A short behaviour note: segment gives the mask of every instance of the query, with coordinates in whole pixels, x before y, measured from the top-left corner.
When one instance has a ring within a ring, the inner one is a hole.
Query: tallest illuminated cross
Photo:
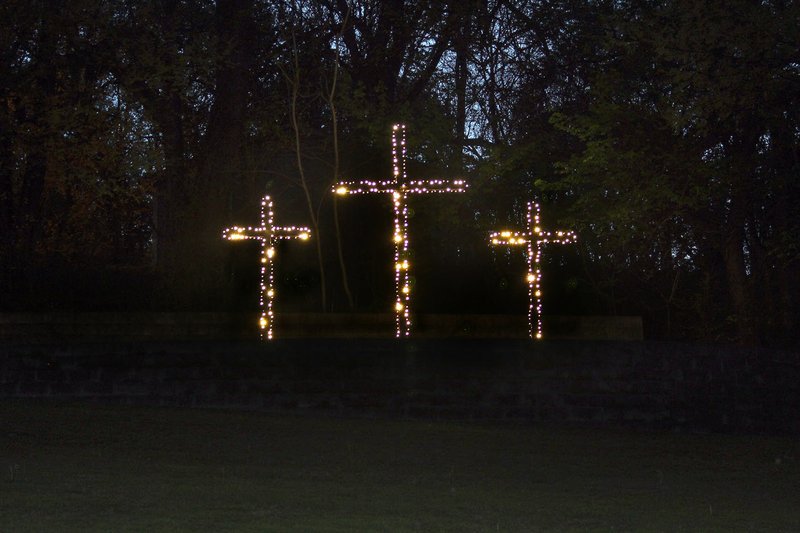
[[[406,125],[398,124],[393,126],[392,135],[393,179],[386,181],[345,181],[337,183],[332,190],[337,195],[362,194],[392,194],[394,210],[394,231],[393,236],[396,297],[394,307],[396,319],[396,337],[410,336],[411,327],[410,304],[411,298],[411,287],[409,283],[409,273],[411,266],[409,259],[408,216],[408,196],[412,194],[445,193],[465,192],[467,185],[462,179],[451,180],[438,179],[428,180],[409,180],[407,176],[406,163]]]

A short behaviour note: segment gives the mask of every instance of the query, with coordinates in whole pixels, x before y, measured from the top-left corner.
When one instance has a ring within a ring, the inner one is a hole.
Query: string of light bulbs
[[[274,242],[278,240],[284,240],[297,239],[303,241],[309,240],[311,234],[309,228],[297,226],[274,226],[273,202],[268,194],[262,198],[260,216],[261,224],[257,227],[244,227],[234,226],[223,231],[223,238],[231,241],[256,240],[261,242],[260,292],[259,303],[261,314],[259,320],[260,335],[262,340],[271,340],[273,336],[273,327],[274,315],[273,304],[275,296],[273,263],[276,253]]]
[[[529,334],[531,338],[542,339],[543,335],[542,320],[542,277],[540,264],[542,249],[545,244],[568,244],[576,241],[577,237],[573,231],[544,231],[541,226],[540,205],[531,201],[527,205],[527,232],[519,232],[506,230],[489,234],[491,245],[525,246],[527,250],[527,262],[528,270],[526,278],[529,294],[529,308],[528,312]]]
[[[409,280],[411,264],[409,260],[408,196],[414,194],[453,193],[465,192],[468,186],[463,179],[448,180],[444,179],[416,180],[408,180],[406,165],[406,125],[397,124],[392,127],[392,145],[393,179],[381,181],[364,180],[360,181],[342,181],[333,186],[333,193],[343,196],[357,194],[392,194],[394,216],[393,231],[395,286],[395,300],[394,309],[396,320],[396,337],[409,337],[411,330],[411,316],[410,312],[411,288]]]

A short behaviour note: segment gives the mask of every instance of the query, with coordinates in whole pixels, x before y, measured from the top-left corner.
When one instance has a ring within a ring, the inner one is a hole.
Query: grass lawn
[[[796,531],[800,529],[800,442],[796,439],[747,436],[700,435],[436,422],[310,418],[199,409],[141,408],[3,400],[0,404],[0,531],[722,531]]]

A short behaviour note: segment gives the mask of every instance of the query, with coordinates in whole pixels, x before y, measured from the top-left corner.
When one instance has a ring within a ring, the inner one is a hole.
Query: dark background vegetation
[[[523,254],[488,247],[487,233],[502,227],[524,227],[527,199],[541,200],[545,226],[577,230],[578,245],[549,248],[545,254],[545,307],[553,314],[642,314],[647,337],[796,344],[800,287],[800,48],[800,6],[794,2],[463,0],[408,1],[342,0],[106,0],[35,1],[5,0],[0,9],[0,311],[83,310],[242,310],[256,307],[257,248],[222,241],[221,230],[231,224],[256,225],[261,195],[273,195],[278,223],[311,225],[315,237],[308,244],[281,243],[276,266],[281,310],[318,312],[384,311],[391,305],[391,210],[388,198],[358,197],[336,200],[329,188],[339,178],[389,178],[391,123],[408,123],[411,177],[466,176],[473,187],[467,194],[415,197],[411,222],[417,312],[524,313],[526,298]]]

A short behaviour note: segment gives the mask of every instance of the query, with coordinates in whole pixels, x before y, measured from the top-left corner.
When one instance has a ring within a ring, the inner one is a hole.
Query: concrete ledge
[[[318,413],[345,416],[561,423],[679,430],[800,434],[797,406],[800,402],[800,354],[756,348],[705,344],[593,341],[546,341],[467,339],[281,339],[271,343],[247,342],[125,342],[17,345],[0,343],[0,398],[44,398],[57,400],[248,409],[299,414]]]
[[[125,341],[148,340],[244,340],[257,338],[256,316],[251,314],[217,313],[0,313],[0,341],[23,342],[58,342],[120,340]],[[276,338],[393,338],[395,329],[394,316],[389,314],[338,314],[308,313],[296,314],[288,313],[277,316],[275,328]],[[419,315],[414,317],[414,338],[470,338],[521,339],[527,337],[527,318],[519,315]],[[545,333],[549,339],[598,340],[640,340],[644,337],[641,317],[619,316],[547,316]]]

